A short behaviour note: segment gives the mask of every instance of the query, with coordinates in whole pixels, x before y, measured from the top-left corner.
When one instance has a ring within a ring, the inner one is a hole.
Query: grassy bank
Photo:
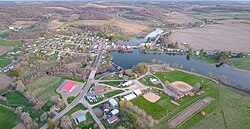
[[[230,58],[225,61],[233,68],[243,70],[249,70],[250,72],[250,58]]]

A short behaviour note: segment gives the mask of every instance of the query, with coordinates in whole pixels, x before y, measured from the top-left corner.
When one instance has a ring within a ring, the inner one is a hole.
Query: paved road
[[[94,77],[98,67],[98,63],[100,59],[102,56],[102,45],[101,45],[99,50],[98,55],[95,61],[91,72],[88,79],[87,84],[86,84],[84,89],[83,90],[76,99],[63,110],[55,116],[52,120],[54,122],[59,119],[74,107],[81,101],[88,103],[84,100],[84,97],[88,91],[91,86],[92,83],[94,79]],[[100,121],[95,115],[92,111],[92,109],[87,104],[83,104],[87,106],[92,116],[95,120],[98,125],[101,129],[105,129],[101,122]],[[47,124],[46,124],[39,129],[45,129],[47,128]],[[98,119],[95,119],[96,118]]]

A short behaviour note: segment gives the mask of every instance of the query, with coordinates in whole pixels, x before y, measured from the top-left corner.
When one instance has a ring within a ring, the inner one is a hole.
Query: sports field
[[[49,77],[42,77],[36,80],[32,83],[28,85],[27,84],[27,89],[36,97],[40,100],[42,101],[46,101],[53,95],[57,95],[59,97],[57,93],[55,92],[57,87],[62,83],[63,79],[59,77],[51,77],[47,76]]]
[[[3,129],[10,129],[14,127],[14,126],[20,122],[20,120],[16,114],[12,111],[9,109],[5,107],[0,105],[0,128]]]

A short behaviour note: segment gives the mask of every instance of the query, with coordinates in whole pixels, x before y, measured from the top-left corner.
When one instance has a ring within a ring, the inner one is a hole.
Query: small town
[[[250,2],[243,2],[224,1],[219,2],[207,1],[146,1],[142,0],[134,1],[74,1],[31,1],[2,1],[0,5],[0,129],[249,129],[250,94],[250,76],[249,15]]]

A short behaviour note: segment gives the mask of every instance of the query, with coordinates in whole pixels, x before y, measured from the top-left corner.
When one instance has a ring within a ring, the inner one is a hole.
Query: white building
[[[139,89],[138,89],[134,91],[135,95],[138,96],[142,94],[142,91]]]
[[[123,87],[132,85],[134,83],[132,81],[128,81],[122,84]]]
[[[156,78],[151,78],[148,80],[152,83],[154,83],[158,81]]]
[[[114,107],[118,105],[118,104],[114,99],[110,99],[109,101],[110,105],[112,105]]]
[[[129,94],[125,96],[124,95],[124,100],[125,98],[128,102],[129,101],[133,99],[137,97],[136,96],[134,93],[130,93],[132,94]]]

